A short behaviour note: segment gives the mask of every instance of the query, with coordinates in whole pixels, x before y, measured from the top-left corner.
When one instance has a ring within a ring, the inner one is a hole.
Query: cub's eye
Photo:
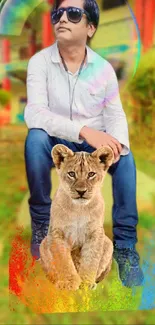
[[[68,175],[72,177],[75,177],[75,172],[71,171],[72,172],[68,172]]]
[[[93,172],[89,172],[88,175],[88,177],[92,177],[97,173]]]

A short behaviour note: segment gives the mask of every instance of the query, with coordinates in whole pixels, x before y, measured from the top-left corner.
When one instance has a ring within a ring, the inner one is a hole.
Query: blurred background
[[[139,215],[138,238],[138,249],[140,253],[142,265],[148,276],[146,286],[141,290],[134,291],[123,289],[117,281],[117,270],[114,264],[110,276],[106,279],[104,289],[98,288],[98,301],[94,301],[96,296],[89,298],[92,308],[72,309],[63,307],[59,309],[52,315],[52,307],[38,314],[38,308],[34,309],[34,304],[28,303],[26,299],[16,299],[15,290],[11,294],[12,284],[12,278],[9,284],[9,259],[12,249],[12,240],[16,237],[17,227],[23,227],[22,239],[29,244],[31,234],[30,229],[30,218],[27,201],[29,194],[25,172],[24,153],[24,146],[27,130],[24,120],[23,114],[27,99],[26,86],[27,63],[31,56],[42,49],[53,44],[55,40],[50,18],[50,12],[54,0],[43,1],[39,0],[25,0],[21,1],[9,0],[0,0],[0,158],[0,256],[1,260],[0,279],[1,288],[0,297],[0,304],[2,308],[0,319],[1,324],[151,324],[155,324],[155,288],[152,284],[155,270],[150,266],[154,265],[154,261],[155,197],[155,63],[155,0],[131,0],[127,2],[123,0],[97,0],[100,10],[100,21],[98,29],[93,38],[88,45],[113,65],[118,78],[122,103],[128,119],[131,148],[134,155],[137,169],[137,200]],[[111,177],[107,175],[103,189],[103,194],[106,204],[105,232],[112,238],[111,210],[112,204]],[[51,196],[53,197],[58,185],[58,178],[54,168],[52,172],[53,186]],[[36,304],[42,304],[42,299],[36,295]],[[26,287],[32,283],[31,273]],[[112,303],[105,307],[107,299]],[[9,301],[12,302],[13,307],[9,309]],[[32,287],[32,291],[36,291],[36,287]],[[25,290],[22,296],[27,295]],[[49,293],[46,298],[50,299]],[[113,278],[116,282],[112,283]]]

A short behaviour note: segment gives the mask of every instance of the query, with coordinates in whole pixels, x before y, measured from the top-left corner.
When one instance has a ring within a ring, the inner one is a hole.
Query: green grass
[[[150,230],[148,229],[152,230],[154,228],[155,230],[155,213],[154,215],[150,214],[147,212],[141,212],[139,215],[139,226],[143,227],[144,228]]]
[[[153,163],[144,159],[141,157],[137,157],[136,153],[134,156],[136,161],[136,165],[137,169],[138,169],[147,175],[155,179],[155,163]]]

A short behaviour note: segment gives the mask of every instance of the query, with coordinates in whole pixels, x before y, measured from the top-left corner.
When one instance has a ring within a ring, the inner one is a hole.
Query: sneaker
[[[37,260],[39,260],[40,256],[40,253],[39,248],[42,241],[46,236],[48,232],[49,224],[48,226],[47,221],[41,224],[36,224],[33,220],[31,223],[32,227],[32,231],[31,246],[31,253],[33,257]]]
[[[113,256],[116,261],[118,265],[119,276],[121,281],[124,286],[128,287],[139,286],[143,285],[144,279],[143,271],[140,267],[139,262],[140,258],[139,255],[136,250],[135,247],[131,248],[122,248],[114,247],[114,251]]]

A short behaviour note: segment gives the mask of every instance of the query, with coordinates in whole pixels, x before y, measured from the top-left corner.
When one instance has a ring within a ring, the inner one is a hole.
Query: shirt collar
[[[56,42],[52,45],[52,49],[51,56],[53,62],[58,63],[56,62],[60,63],[61,61],[61,59],[58,48],[57,39]],[[94,62],[93,57],[93,52],[90,47],[86,45],[87,53],[87,63],[92,63]]]

